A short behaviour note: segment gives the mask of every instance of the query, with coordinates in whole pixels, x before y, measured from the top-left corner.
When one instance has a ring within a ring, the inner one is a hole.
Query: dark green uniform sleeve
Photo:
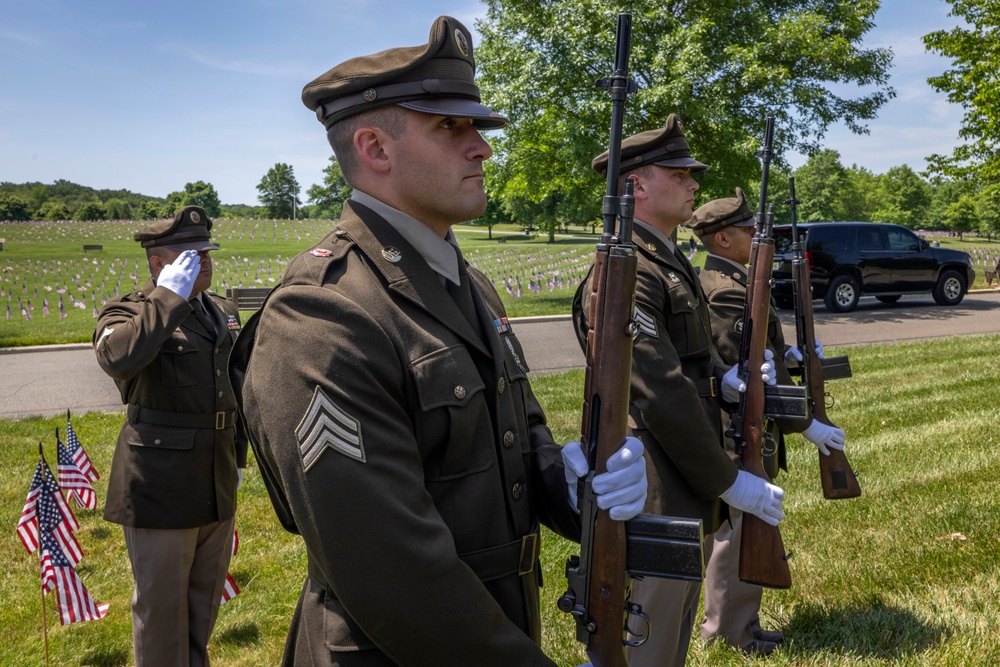
[[[458,556],[455,541],[429,490],[436,482],[426,479],[417,432],[429,425],[413,422],[414,401],[434,401],[408,385],[413,370],[405,367],[406,353],[362,304],[355,303],[334,290],[315,286],[287,285],[274,294],[262,316],[244,390],[244,408],[255,439],[272,460],[296,524],[309,550],[310,574],[320,575],[349,616],[380,650],[400,665],[551,665],[538,646],[506,617],[503,611],[469,567]],[[306,432],[320,423],[310,408],[321,402],[333,436],[320,445]],[[477,461],[441,461],[440,468],[461,471],[476,467]],[[454,509],[468,514],[467,521],[478,521],[475,507]],[[460,429],[465,415],[455,413],[451,428]],[[440,352],[445,358],[459,351],[446,349]],[[451,454],[461,458],[463,449],[455,447]]]

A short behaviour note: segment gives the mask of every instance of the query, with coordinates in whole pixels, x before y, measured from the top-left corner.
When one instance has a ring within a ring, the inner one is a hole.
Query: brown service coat
[[[194,316],[190,302],[149,280],[142,289],[106,303],[99,316],[94,338],[98,363],[118,386],[124,404],[166,413],[147,420],[126,418],[119,435],[113,459],[104,517],[108,521],[139,528],[175,529],[199,527],[234,517],[236,506],[237,468],[246,465],[247,437],[235,418],[236,404],[227,371],[227,360],[239,330],[239,317],[235,305],[219,295],[211,294],[218,334],[210,334]],[[226,428],[191,426],[195,419],[212,424],[217,412],[223,412]]]
[[[728,508],[719,496],[735,482],[738,470],[724,450],[720,416],[720,399],[710,396],[706,386],[714,376],[718,384],[725,369],[720,367],[712,341],[707,304],[692,266],[679,252],[672,252],[655,236],[637,224],[632,237],[638,248],[636,303],[640,332],[634,343],[630,394],[630,431],[643,442],[647,456],[648,494],[644,512],[701,519],[707,536],[728,517]],[[574,302],[574,319],[580,336],[587,328],[589,300],[577,298]]]
[[[233,360],[234,374],[246,363],[243,345],[255,340],[246,370],[242,404],[257,457],[277,512],[286,528],[302,535],[309,554],[309,574],[289,634],[284,663],[325,665],[522,666],[553,664],[540,650],[538,553],[524,552],[532,572],[518,576],[519,539],[536,531],[539,520],[564,535],[579,539],[579,520],[569,506],[560,454],[529,385],[523,349],[506,322],[500,300],[482,273],[469,269],[478,286],[478,308],[489,342],[479,339],[427,262],[383,219],[357,202],[347,204],[336,231],[295,259],[262,311],[256,331],[243,337]],[[488,564],[487,550],[507,545],[507,556]],[[309,417],[309,407],[325,403],[326,418]],[[308,432],[326,428],[325,445]],[[317,456],[308,468],[302,450]]]
[[[747,272],[734,264],[709,254],[700,275],[700,281],[708,300],[713,338],[720,357],[725,364],[732,365],[738,362],[740,352],[742,333],[741,323],[744,315],[744,307],[746,296]],[[771,433],[777,445],[775,449],[764,448],[764,467],[772,481],[780,468],[787,470],[783,433],[800,433],[811,423],[811,419],[781,419],[771,423]],[[772,301],[769,311],[767,338],[768,348],[772,350],[778,385],[795,385],[784,363],[784,353],[787,349],[779,317]],[[726,437],[727,449],[735,460],[739,460],[733,441]],[[724,424],[728,425],[728,414],[723,414]]]

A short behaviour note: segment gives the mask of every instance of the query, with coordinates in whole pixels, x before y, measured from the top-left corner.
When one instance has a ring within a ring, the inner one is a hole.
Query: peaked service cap
[[[470,118],[479,129],[499,129],[508,123],[506,118],[481,104],[480,92],[474,81],[475,67],[471,34],[463,24],[452,17],[442,16],[433,22],[427,45],[389,49],[372,55],[354,58],[336,66],[306,85],[302,93],[302,101],[328,129],[336,122],[360,113],[391,104],[396,104],[422,113]]]
[[[206,251],[220,248],[209,241],[211,236],[210,231],[213,223],[201,206],[189,205],[178,211],[173,218],[158,221],[136,232],[134,238],[143,248],[156,247],[166,247],[178,251],[191,250]]]
[[[651,165],[678,168],[690,168],[693,173],[706,170],[710,167],[692,158],[689,145],[684,136],[682,124],[677,114],[670,114],[666,120],[664,128],[647,131],[634,135],[622,141],[619,176],[642,166]],[[606,151],[592,160],[592,168],[603,175],[607,172],[609,152]]]
[[[744,193],[741,188],[736,187],[736,197],[716,199],[705,204],[695,210],[692,217],[686,224],[697,236],[701,237],[707,234],[714,234],[730,226],[746,227],[756,225],[756,216],[748,204]]]

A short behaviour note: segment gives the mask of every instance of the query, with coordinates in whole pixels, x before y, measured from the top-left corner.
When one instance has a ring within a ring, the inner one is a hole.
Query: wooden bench
[[[83,244],[83,252],[92,251],[103,251],[103,244]]]
[[[999,286],[1000,284],[1000,263],[999,261],[996,266],[992,269],[985,269],[984,276],[986,280],[987,286],[991,286],[993,281],[997,280]]]
[[[504,237],[498,237],[497,239],[497,243],[500,244],[506,244],[506,238]],[[0,249],[2,249],[2,246],[0,246]]]
[[[227,288],[226,293],[227,298],[233,300],[236,304],[238,310],[258,310],[263,304],[267,296],[273,288],[268,287],[264,288],[250,287],[252,288]]]

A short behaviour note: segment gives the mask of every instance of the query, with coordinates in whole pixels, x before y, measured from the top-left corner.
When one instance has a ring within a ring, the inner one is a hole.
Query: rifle
[[[592,486],[593,478],[606,470],[606,460],[621,447],[627,428],[633,338],[637,331],[633,318],[637,264],[636,245],[631,241],[634,204],[632,180],[627,180],[624,196],[617,196],[625,99],[628,93],[637,91],[637,84],[628,78],[631,14],[618,14],[614,74],[597,82],[598,86],[612,94],[612,113],[606,191],[603,201],[604,228],[596,249],[589,299],[591,325],[587,335],[585,388],[581,444],[588,456],[591,471],[580,481],[579,502],[582,524],[581,553],[568,559],[566,570],[568,589],[558,602],[559,609],[575,616],[578,640],[585,644],[593,667],[628,667],[624,647],[645,642],[645,633],[636,633],[628,627],[627,617],[633,615],[649,623],[639,606],[628,602],[631,576],[670,576],[693,579],[703,578],[702,522],[659,516],[640,516],[626,523],[612,520],[607,511],[599,510]]]
[[[760,368],[764,361],[770,305],[770,283],[774,249],[771,227],[773,222],[773,207],[767,208],[767,188],[774,133],[774,118],[767,117],[764,147],[756,153],[762,160],[762,176],[758,214],[758,223],[751,247],[739,364],[739,376],[746,386],[746,391],[741,394],[738,407],[732,416],[733,429],[729,432],[736,444],[736,451],[740,453],[743,469],[766,480],[771,481],[763,466],[763,441],[766,436],[765,387]],[[744,512],[739,567],[739,578],[749,583],[772,588],[789,588],[792,581],[779,529],[748,513]]]
[[[787,202],[790,206],[792,234],[792,269],[797,345],[802,355],[802,385],[806,387],[814,419],[833,426],[826,413],[826,401],[825,378],[830,377],[851,377],[851,371],[848,356],[820,359],[815,350],[815,330],[809,267],[799,240],[797,225],[797,200],[795,194],[794,177],[789,177],[790,198]],[[842,450],[831,449],[829,455],[819,454],[820,474],[824,497],[828,499],[843,499],[861,496],[861,488],[846,456]]]

